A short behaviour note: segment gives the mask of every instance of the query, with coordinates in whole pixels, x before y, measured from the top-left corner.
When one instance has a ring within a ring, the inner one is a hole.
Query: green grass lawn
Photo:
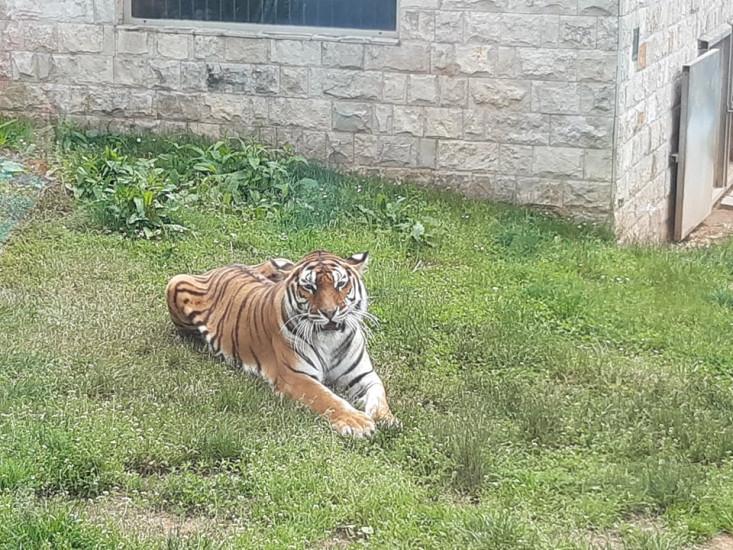
[[[57,187],[46,192],[33,217],[7,243],[0,258],[0,544],[8,548],[132,547],[137,548],[341,548],[349,545],[382,548],[688,548],[722,532],[733,532],[733,243],[698,252],[668,248],[620,248],[602,232],[515,208],[347,177],[307,167],[321,196],[289,217],[193,205],[176,211],[176,221],[188,230],[147,240],[102,229],[98,216]],[[319,247],[344,255],[369,250],[372,258],[366,280],[375,313],[381,320],[369,347],[402,428],[361,441],[340,438],[307,411],[275,397],[264,383],[235,371],[176,334],[167,316],[163,287],[174,273],[202,271],[231,262],[254,263],[275,255],[296,258]],[[411,209],[399,230],[366,217],[337,215],[346,208],[376,211],[404,196]],[[434,247],[410,238],[416,221],[426,219]],[[125,141],[132,155],[146,153]]]

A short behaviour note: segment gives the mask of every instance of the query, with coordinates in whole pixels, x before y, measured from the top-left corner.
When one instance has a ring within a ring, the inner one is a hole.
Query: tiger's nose
[[[322,310],[321,309],[322,314],[329,320],[333,320],[334,316],[338,313],[338,308],[334,308],[336,309]]]

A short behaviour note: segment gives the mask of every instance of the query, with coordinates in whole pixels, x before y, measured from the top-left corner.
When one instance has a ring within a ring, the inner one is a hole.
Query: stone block
[[[416,40],[428,42],[433,42],[435,35],[435,13],[430,11],[404,10],[401,15],[400,36],[401,40]]]
[[[426,137],[447,138],[458,139],[462,137],[462,127],[463,111],[460,109],[455,109],[436,107],[426,107],[424,111],[425,116],[424,123],[424,134]]]
[[[583,177],[583,150],[575,148],[566,148],[537,146],[534,149],[532,168],[534,176],[547,177],[567,177],[579,179]]]
[[[393,105],[374,105],[374,130],[380,133],[385,133],[389,134],[393,133]]]
[[[437,76],[431,75],[409,75],[408,99],[408,103],[413,104],[427,104],[434,105],[438,103],[438,81]]]
[[[216,61],[222,61],[225,57],[225,39],[219,36],[203,35],[195,35],[193,41],[193,57],[197,59],[202,59]]]
[[[11,82],[0,83],[0,110],[13,111],[26,111],[47,112],[49,108],[46,94],[36,84],[20,81],[9,81]]]
[[[471,140],[484,140],[486,133],[486,111],[474,108],[464,111],[463,122],[464,139]]]
[[[263,39],[258,38],[224,37],[224,56],[225,60],[230,62],[251,63],[266,63],[268,60],[268,41]]]
[[[11,52],[11,74],[13,79],[18,80],[32,80],[37,78],[37,60],[36,55],[32,52],[19,52]]]
[[[311,95],[324,96],[346,99],[380,99],[382,88],[382,76],[380,72],[370,72],[329,69],[311,69],[310,77]]]
[[[550,144],[554,146],[564,146],[594,148],[598,149],[611,147],[613,142],[613,118],[609,117],[575,116],[567,116],[553,115]]]
[[[584,81],[614,82],[616,79],[617,57],[616,52],[596,51],[584,51],[580,50],[577,55],[577,81]]]
[[[66,83],[70,82],[79,83],[112,83],[114,79],[113,64],[113,58],[110,56],[87,54],[81,55],[54,55],[52,75],[55,79]]]
[[[161,88],[174,89],[180,87],[180,61],[162,60],[137,56],[123,56],[119,55],[114,58],[115,76],[115,81],[120,84],[150,88]]]
[[[571,209],[578,214],[592,210],[598,213],[592,218],[598,218],[597,214],[602,214],[610,212],[611,208],[611,183],[574,181],[566,181],[564,187],[564,203],[565,207]]]
[[[439,169],[454,170],[477,171],[494,171],[498,169],[499,161],[499,145],[495,143],[488,143],[453,140],[439,140],[437,165]]]
[[[5,26],[0,35],[0,50],[11,51],[25,51],[58,53],[58,45],[58,34],[56,25],[41,23],[35,21],[11,20]]]
[[[380,165],[385,166],[414,166],[416,163],[418,140],[410,136],[380,136],[378,144],[378,154],[377,159]]]
[[[273,98],[269,104],[269,119],[272,124],[278,126],[297,126],[306,129],[319,129],[330,128],[331,124],[331,106],[329,101],[313,99]]]
[[[551,46],[557,44],[558,38],[558,17],[534,14],[514,14],[508,13],[500,14],[488,13],[484,14],[476,13],[466,19],[465,37],[467,42],[484,45],[499,44],[505,46],[532,47]]]
[[[616,51],[618,44],[618,17],[597,17],[597,39],[596,48],[602,50],[609,50]]]
[[[206,91],[208,87],[208,72],[206,63],[202,62],[193,62],[185,61],[180,64],[181,78],[181,88],[185,90]]]
[[[202,117],[202,108],[203,102],[201,97],[174,92],[159,91],[155,93],[153,101],[153,110],[159,118],[186,121],[199,121]]]
[[[72,24],[62,24],[58,26],[59,51],[65,53],[101,53],[104,49],[104,28],[100,25]]]
[[[288,67],[284,66],[280,68],[280,94],[284,96],[299,97],[306,97],[308,94],[308,68]]]
[[[116,39],[116,50],[118,54],[147,54],[149,50],[149,40],[150,34],[146,32],[118,29]]]
[[[275,95],[279,89],[279,70],[277,66],[240,64],[217,64],[207,63],[207,87],[210,91],[230,93],[235,92],[240,92],[267,95]]]
[[[96,89],[87,86],[79,87],[51,84],[44,84],[43,90],[51,109],[55,114],[72,115],[79,115],[88,113],[88,102],[92,94],[96,93]]]
[[[595,48],[597,36],[597,22],[595,17],[560,17],[559,39],[558,43],[560,47],[571,48]]]
[[[439,87],[439,101],[442,106],[465,106],[467,97],[468,79],[464,78],[459,78],[447,76],[440,76],[438,81]]]
[[[11,57],[8,52],[0,52],[0,79],[9,79],[13,78],[12,71],[12,66]]]
[[[525,81],[496,79],[471,79],[469,83],[469,94],[473,103],[480,106],[500,110],[522,111],[530,109],[531,100],[530,87],[530,83]]]
[[[512,176],[508,176],[500,174],[478,174],[473,174],[472,181],[472,186],[477,188],[474,193],[478,194],[480,198],[484,198],[499,202],[512,203],[516,200],[516,178]]]
[[[550,114],[578,114],[580,107],[580,97],[577,84],[547,81],[535,81],[532,86],[532,111]]]
[[[336,101],[333,105],[332,126],[333,130],[344,132],[354,132],[371,130],[372,124],[372,106],[366,103],[342,102]]]
[[[584,152],[584,179],[595,181],[611,181],[613,176],[612,163],[613,154],[611,149],[605,149],[593,150],[589,149]]]
[[[116,116],[144,117],[153,115],[153,102],[154,92],[145,90],[141,91],[127,89],[113,88],[106,88],[94,87],[88,95],[88,112],[95,115]]]
[[[578,0],[578,13],[581,15],[604,16],[613,16],[618,15],[619,0]]]
[[[502,12],[506,11],[507,5],[507,0],[442,0],[441,5],[441,9],[446,10],[464,10],[477,11]],[[416,2],[419,0],[412,0]]]
[[[506,174],[517,175],[532,175],[533,171],[532,167],[533,159],[533,147],[531,146],[504,144],[500,144],[499,154],[499,172]]]
[[[326,134],[326,160],[331,165],[345,165],[352,164],[354,160],[354,134],[350,133],[336,132],[330,132]]]
[[[615,85],[612,83],[608,84],[594,83],[582,83],[578,85],[578,90],[580,102],[580,113],[586,114],[603,115],[613,116],[615,105]]]
[[[435,13],[435,28],[434,33],[435,37],[435,41],[447,43],[462,43],[464,34],[464,13],[452,11],[439,11]]]
[[[512,12],[570,15],[576,15],[577,5],[576,0],[507,0],[503,11]]]
[[[187,59],[191,57],[192,43],[192,36],[187,33],[176,34],[170,33],[158,33],[156,36],[156,48],[159,55],[168,58],[182,60]]]
[[[487,138],[498,143],[533,145],[547,145],[550,137],[550,115],[531,113],[517,113],[489,112],[486,116],[485,126]]]
[[[517,52],[518,72],[523,78],[543,80],[574,81],[576,76],[577,52],[569,50],[559,50],[537,49],[519,48]]]
[[[240,124],[252,127],[266,124],[268,120],[268,99],[261,97],[243,97],[242,95],[228,94],[208,93],[203,96],[203,103],[207,117],[218,122],[230,124]]]
[[[564,185],[562,181],[532,177],[518,177],[517,182],[516,199],[518,203],[555,209],[562,207]]]
[[[407,89],[407,76],[402,74],[390,73],[384,73],[384,100],[399,103],[403,103],[406,101]]]
[[[419,107],[401,106],[393,106],[393,132],[396,134],[409,134],[415,136],[422,136],[424,125],[424,117],[423,108]]]
[[[371,69],[382,70],[387,69],[400,71],[419,72],[427,72],[429,68],[430,50],[428,44],[418,43],[403,43],[397,46],[367,45],[365,52],[365,69]]]
[[[416,165],[421,168],[435,168],[437,153],[437,145],[438,141],[434,139],[419,139],[417,146],[417,152]]]
[[[432,44],[432,72],[452,76],[460,75],[479,76],[498,76],[498,49],[487,46],[443,44]]]
[[[325,66],[349,69],[359,69],[364,67],[364,46],[361,44],[356,44],[337,42],[323,42],[321,46],[322,50],[322,64]]]
[[[308,66],[318,66],[321,62],[321,44],[315,41],[299,40],[272,40],[270,56],[273,63],[280,63],[285,65]]]

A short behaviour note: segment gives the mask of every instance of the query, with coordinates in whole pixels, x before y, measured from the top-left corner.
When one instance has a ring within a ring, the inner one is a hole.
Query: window
[[[396,0],[129,0],[131,8],[129,12],[133,19],[146,21],[163,20],[197,21],[211,23],[235,23],[330,28],[355,29],[377,31],[396,31]]]

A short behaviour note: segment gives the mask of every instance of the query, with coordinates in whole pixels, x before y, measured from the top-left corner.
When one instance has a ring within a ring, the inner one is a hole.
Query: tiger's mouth
[[[339,323],[332,321],[330,321],[327,323],[319,326],[319,329],[325,331],[340,331],[344,329],[345,325],[344,323]]]

